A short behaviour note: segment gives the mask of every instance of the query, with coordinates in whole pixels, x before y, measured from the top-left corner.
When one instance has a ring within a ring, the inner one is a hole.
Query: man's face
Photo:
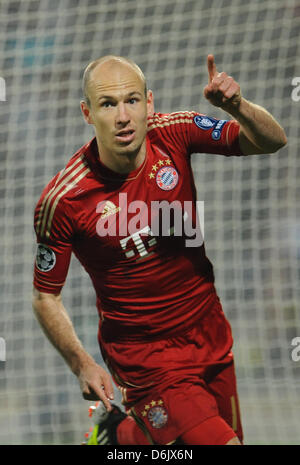
[[[90,100],[90,107],[82,106],[83,113],[87,122],[94,125],[96,133],[100,157],[106,159],[110,156],[110,160],[117,159],[125,155],[129,155],[137,156],[145,142],[145,138],[147,131],[147,117],[152,111],[152,95],[150,91],[145,96],[145,83],[137,71],[129,65],[122,63],[109,62],[98,65],[91,73],[88,89],[88,93]]]

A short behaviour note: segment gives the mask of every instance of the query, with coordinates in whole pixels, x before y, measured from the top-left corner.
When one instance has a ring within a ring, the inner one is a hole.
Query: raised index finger
[[[214,60],[214,56],[210,54],[210,55],[207,56],[207,65],[209,77],[209,83],[212,82],[213,79],[216,74],[217,74],[217,70],[216,65]]]

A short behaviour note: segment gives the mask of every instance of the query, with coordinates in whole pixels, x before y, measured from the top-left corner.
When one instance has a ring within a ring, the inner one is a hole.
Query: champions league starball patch
[[[161,428],[166,425],[168,419],[168,415],[166,409],[162,406],[154,406],[148,411],[148,415],[147,416],[149,421],[153,428],[157,429]]]
[[[56,258],[55,254],[51,248],[42,244],[38,244],[37,252],[36,257],[36,264],[38,269],[43,272],[47,272],[54,268],[56,262]]]
[[[167,190],[165,191],[171,190],[175,188],[178,182],[178,174],[175,168],[170,166],[164,166],[166,167],[162,167],[157,173],[156,178],[157,185],[163,190]]]

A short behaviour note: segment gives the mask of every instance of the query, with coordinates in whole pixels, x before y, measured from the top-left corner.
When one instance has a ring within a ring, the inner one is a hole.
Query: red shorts
[[[218,300],[215,307],[191,329],[183,335],[149,342],[101,342],[102,353],[115,381],[123,395],[123,403],[127,411],[132,415],[147,437],[150,443],[159,444],[170,444],[189,431],[210,418],[220,416],[226,422],[222,422],[217,435],[226,437],[226,441],[237,435],[241,441],[243,436],[239,409],[233,358],[231,350],[232,342],[231,330]]]

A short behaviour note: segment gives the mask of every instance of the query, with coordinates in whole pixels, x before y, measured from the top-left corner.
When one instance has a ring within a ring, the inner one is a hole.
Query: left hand
[[[221,108],[228,111],[228,110],[238,108],[242,98],[239,84],[230,76],[229,76],[224,72],[218,73],[214,59],[214,55],[208,55],[207,59],[208,77],[208,85],[205,86],[204,91],[204,95],[213,105]]]

